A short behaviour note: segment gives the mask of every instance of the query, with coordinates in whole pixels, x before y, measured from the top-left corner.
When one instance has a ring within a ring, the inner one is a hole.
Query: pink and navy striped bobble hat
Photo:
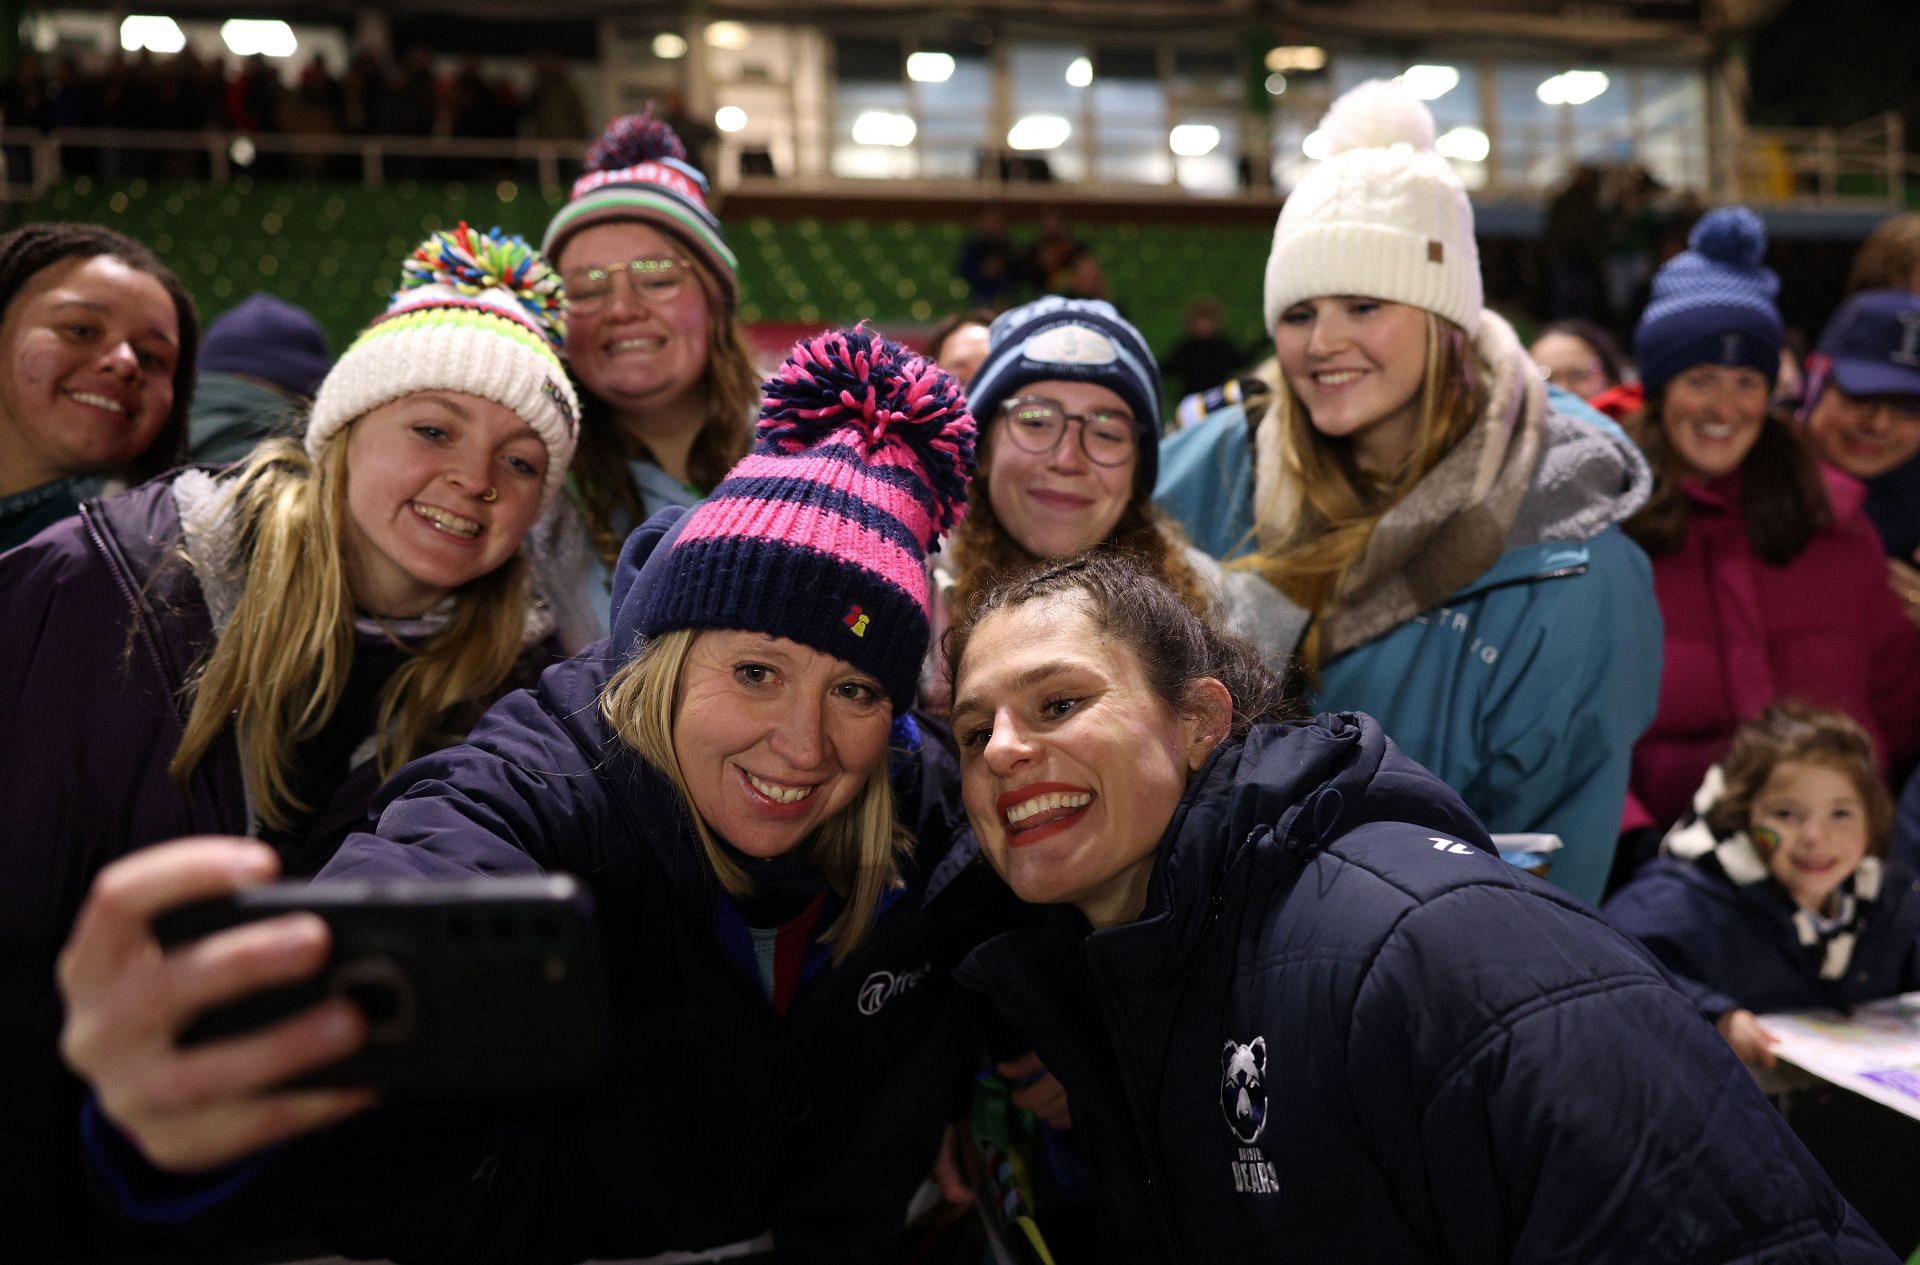
[[[798,642],[874,675],[901,714],[913,700],[931,629],[926,559],[963,515],[974,462],[975,426],[959,384],[951,375],[917,354],[860,327],[803,340],[766,384],[754,448],[687,519],[672,543],[664,570],[652,579],[636,624],[646,638],[679,628],[751,630]]]
[[[613,120],[587,153],[585,173],[573,184],[568,203],[554,216],[544,235],[541,252],[556,262],[568,238],[591,224],[619,221],[642,221],[662,230],[698,255],[715,277],[730,307],[737,298],[737,259],[722,237],[720,222],[707,205],[708,180],[692,163],[679,136],[665,123],[653,117],[651,102],[643,111]]]

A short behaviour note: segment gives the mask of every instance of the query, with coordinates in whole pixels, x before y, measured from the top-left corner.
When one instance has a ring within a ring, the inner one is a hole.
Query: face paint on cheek
[[[1756,850],[1763,860],[1769,857],[1781,846],[1782,840],[1778,832],[1767,826],[1756,826],[1748,832]]]

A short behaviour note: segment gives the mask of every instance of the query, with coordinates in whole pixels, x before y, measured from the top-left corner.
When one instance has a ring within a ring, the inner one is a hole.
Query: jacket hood
[[[644,603],[641,598],[666,570],[672,543],[684,528],[689,513],[684,507],[671,507],[657,512],[630,533],[623,545],[613,571],[611,592],[609,653],[616,660],[624,660],[636,649],[641,639],[640,626]]]
[[[1152,936],[1161,949],[1153,953],[1115,955],[1113,960],[1149,964],[1154,973],[1176,968],[1198,944],[1212,920],[1217,896],[1235,869],[1249,862],[1278,877],[1295,875],[1317,851],[1360,826],[1379,821],[1415,822],[1424,830],[1445,833],[1490,852],[1496,851],[1488,832],[1453,790],[1399,750],[1376,720],[1362,713],[1331,713],[1306,722],[1257,726],[1242,743],[1219,750],[1191,783],[1161,842],[1144,909],[1137,921],[1097,933],[1104,937]],[[1179,951],[1168,954],[1168,934]]]
[[[1645,504],[1652,490],[1651,469],[1638,448],[1615,423],[1563,391],[1550,392],[1544,424],[1541,458],[1508,536],[1509,549],[1550,541],[1585,541],[1628,518]]]

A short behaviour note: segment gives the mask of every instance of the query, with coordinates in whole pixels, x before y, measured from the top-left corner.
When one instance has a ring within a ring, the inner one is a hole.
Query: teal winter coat
[[[1657,704],[1662,658],[1662,626],[1647,558],[1616,526],[1643,503],[1651,484],[1646,462],[1616,426],[1557,389],[1545,397],[1541,453],[1501,554],[1491,567],[1444,601],[1323,663],[1313,703],[1317,711],[1359,711],[1374,715],[1403,750],[1457,790],[1494,834],[1554,833],[1565,845],[1552,861],[1551,882],[1592,904],[1599,903],[1615,852],[1634,742],[1652,721]],[[1184,526],[1193,544],[1224,559],[1247,553],[1254,542],[1255,435],[1241,406],[1232,404],[1163,442],[1155,502]],[[1525,371],[1509,360],[1505,373]]]

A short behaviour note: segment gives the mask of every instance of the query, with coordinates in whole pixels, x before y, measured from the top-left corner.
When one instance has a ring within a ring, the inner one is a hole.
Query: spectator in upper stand
[[[303,406],[311,400],[333,361],[323,329],[306,310],[264,293],[255,293],[209,324],[199,357],[200,371],[189,420],[189,454],[195,462],[224,463],[241,460],[266,438],[289,433]]]
[[[108,482],[137,483],[175,465],[184,456],[200,329],[195,305],[178,278],[143,245],[104,227],[42,222],[0,236],[0,551],[10,548],[71,513]]]
[[[534,78],[530,96],[526,104],[525,119],[528,135],[533,138],[577,141],[590,133],[584,103],[565,60],[552,51],[542,50],[533,57]]]
[[[1548,204],[1539,244],[1546,267],[1548,287],[1547,311],[1551,319],[1577,318],[1594,319],[1601,317],[1603,301],[1601,266],[1607,223],[1600,202],[1600,171],[1584,164],[1574,170],[1566,186]]]
[[[1617,344],[1604,329],[1590,321],[1569,319],[1552,323],[1543,330],[1529,348],[1529,354],[1549,382],[1589,402],[1620,385],[1624,378],[1624,366]]]
[[[1723,756],[1738,726],[1777,699],[1796,699],[1846,712],[1867,729],[1883,759],[1902,771],[1920,751],[1920,633],[1907,621],[1889,586],[1879,542],[1860,508],[1861,490],[1842,475],[1826,478],[1793,434],[1791,418],[1768,411],[1782,336],[1775,275],[1763,266],[1765,231],[1757,216],[1743,208],[1721,208],[1702,218],[1691,235],[1691,249],[1662,266],[1634,339],[1646,408],[1628,423],[1656,472],[1653,496],[1626,529],[1651,554],[1667,643],[1658,716],[1633,753],[1632,797],[1625,826],[1661,832],[1680,817],[1709,768]]]
[[[1659,668],[1659,625],[1646,558],[1615,526],[1643,502],[1651,478],[1637,449],[1565,393],[1551,394],[1508,323],[1484,307],[1470,202],[1448,161],[1433,151],[1432,117],[1401,85],[1372,82],[1340,98],[1324,123],[1336,152],[1306,174],[1281,211],[1266,276],[1265,315],[1278,349],[1280,380],[1263,408],[1228,407],[1167,439],[1157,497],[1202,548],[1262,576],[1292,600],[1291,620],[1266,632],[1316,671],[1316,707],[1372,713],[1407,753],[1449,782],[1495,833],[1560,835],[1551,880],[1585,900],[1598,901],[1613,857],[1632,744],[1653,715]]]
[[[1086,249],[1086,244],[1067,227],[1065,218],[1058,208],[1049,207],[1042,215],[1038,234],[1028,248],[1026,256],[1027,277],[1045,293],[1064,293],[1068,283],[1068,271],[1075,257]]]
[[[1849,294],[1866,290],[1899,289],[1920,293],[1920,212],[1909,212],[1890,217],[1875,228],[1862,243],[1853,260],[1847,283]]]
[[[556,557],[561,587],[550,594],[570,650],[606,635],[613,565],[627,533],[663,507],[697,505],[747,449],[758,379],[737,314],[737,263],[706,203],[706,179],[688,162],[678,137],[649,109],[614,121],[588,153],[587,170],[547,228],[544,249],[566,281],[569,300],[568,364],[583,397],[582,439],[566,501],[541,529],[543,546]]]
[[[971,380],[988,354],[990,343],[990,328],[995,314],[982,308],[943,319],[929,334],[922,354],[954,375],[963,387]]]
[[[996,208],[988,208],[982,213],[973,233],[964,240],[955,264],[955,275],[967,285],[971,302],[997,311],[1015,297],[1026,280],[1021,254],[1008,235],[1004,213]]]
[[[1182,395],[1205,391],[1225,383],[1246,363],[1246,353],[1224,332],[1224,310],[1219,300],[1211,296],[1202,296],[1191,301],[1184,312],[1182,337],[1168,352],[1159,366],[1171,389]]]

